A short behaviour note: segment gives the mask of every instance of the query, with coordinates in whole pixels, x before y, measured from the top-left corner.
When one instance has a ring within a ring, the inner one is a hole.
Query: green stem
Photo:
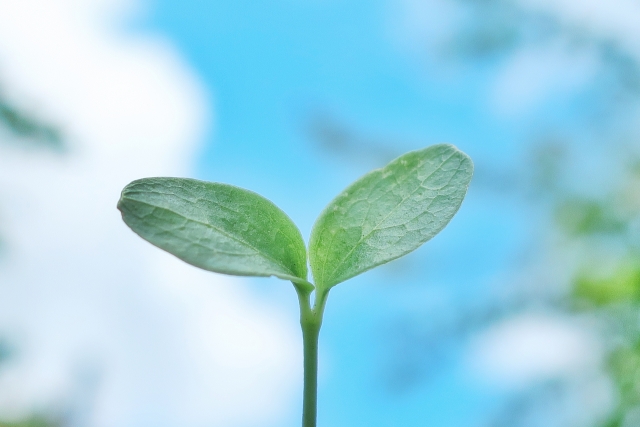
[[[303,404],[302,427],[316,427],[317,409],[317,379],[318,345],[319,327],[308,326],[307,328],[303,327],[304,363],[304,385]]]
[[[324,308],[328,292],[324,292],[316,293],[316,298],[313,309],[311,308],[310,299],[311,292],[297,287],[300,306],[300,320],[303,338],[304,370],[303,408],[302,427],[316,427],[317,411],[317,380],[318,358],[318,344],[319,332],[321,327]]]

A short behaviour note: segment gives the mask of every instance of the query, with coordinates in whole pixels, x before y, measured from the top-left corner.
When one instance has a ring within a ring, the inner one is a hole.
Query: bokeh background
[[[297,427],[301,415],[302,361],[296,297],[291,284],[273,279],[235,278],[197,271],[141,240],[124,226],[115,207],[122,186],[143,176],[186,176],[235,184],[263,194],[285,210],[308,237],[316,215],[342,189],[360,175],[406,151],[441,142],[453,143],[473,157],[477,172],[461,210],[446,229],[417,252],[336,287],[330,295],[321,336],[319,425],[325,427],[640,427],[640,2],[627,0],[0,0],[0,427]]]

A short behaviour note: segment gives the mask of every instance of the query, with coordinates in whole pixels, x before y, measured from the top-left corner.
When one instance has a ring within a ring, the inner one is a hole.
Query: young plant
[[[460,207],[473,174],[473,164],[468,156],[451,145],[442,144],[407,153],[382,168],[366,174],[337,196],[321,213],[312,230],[308,251],[308,258],[315,284],[308,281],[307,252],[301,233],[288,216],[271,202],[258,194],[231,185],[179,178],[147,178],[134,181],[124,188],[118,206],[125,223],[144,239],[190,264],[214,272],[243,276],[275,276],[293,283],[299,300],[304,356],[303,427],[316,427],[318,338],[328,294],[332,287],[359,274],[411,252],[433,237],[445,227]]]

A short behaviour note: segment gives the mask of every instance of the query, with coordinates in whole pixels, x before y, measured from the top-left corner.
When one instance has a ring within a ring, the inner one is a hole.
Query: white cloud
[[[605,419],[615,407],[615,388],[607,374],[600,371],[604,354],[602,343],[588,325],[566,316],[538,313],[522,313],[491,326],[473,339],[466,356],[470,377],[479,382],[482,388],[491,387],[511,392],[533,390],[538,387],[561,382],[563,391],[554,395],[553,401],[537,406],[535,411],[524,411],[520,419],[527,425],[527,420],[544,420],[547,416],[563,425],[587,426],[593,424],[593,420]],[[536,401],[536,392],[528,397]]]
[[[545,101],[558,96],[569,97],[590,84],[596,83],[597,72],[604,64],[598,58],[596,48],[601,41],[613,42],[626,53],[640,61],[640,4],[636,1],[626,0],[517,0],[514,2],[521,7],[525,13],[541,13],[557,21],[565,32],[560,32],[555,43],[533,47],[525,46],[511,56],[495,79],[493,97],[497,112],[509,115],[516,113],[529,113]],[[580,47],[572,47],[562,39],[571,33],[577,33],[592,39],[594,43],[587,43]]]
[[[491,382],[508,386],[523,387],[550,380],[589,375],[598,369],[602,350],[596,337],[579,325],[566,318],[540,314],[525,313],[492,326],[477,337],[470,347],[469,358],[473,370],[481,377]]]
[[[634,0],[517,0],[519,4],[528,10],[546,13],[556,18],[565,26],[585,31],[588,34],[592,34],[601,39],[612,40],[617,42],[640,60],[640,15],[640,3]]]
[[[514,118],[535,114],[547,102],[562,99],[569,99],[597,82],[598,73],[606,64],[600,59],[598,50],[603,42],[612,42],[625,53],[640,60],[640,3],[633,0],[514,0],[502,4],[506,11],[513,7],[517,12],[510,15],[524,17],[546,16],[559,24],[560,31],[551,39],[533,42],[525,40],[499,64],[488,88],[488,101],[496,115]],[[421,55],[425,52],[437,52],[475,20],[483,20],[482,7],[474,11],[474,6],[464,7],[456,2],[437,0],[397,0],[392,3],[401,11],[402,17],[396,20],[401,31],[395,31],[395,36],[414,47],[414,51]],[[583,43],[571,44],[577,34]]]
[[[47,153],[25,152],[0,145],[0,228],[10,250],[0,262],[0,331],[16,336],[20,356],[8,371],[0,372],[0,414],[18,416],[59,396],[90,394],[92,374],[97,384],[85,416],[90,426],[179,425],[239,426],[265,424],[278,419],[288,408],[292,391],[298,384],[298,328],[247,292],[240,280],[195,270],[142,241],[124,226],[115,207],[122,186],[137,177],[159,175],[188,175],[210,113],[201,87],[170,44],[157,35],[127,34],[118,27],[139,3],[123,0],[5,0],[0,3],[0,90],[13,101],[62,126],[70,146],[69,154],[59,157]]]
[[[523,46],[510,56],[495,78],[491,96],[493,105],[498,114],[510,116],[529,114],[545,102],[560,97],[569,98],[591,84],[595,84],[598,72],[604,65],[597,52],[598,42],[613,42],[625,52],[640,62],[640,4],[630,0],[515,0],[525,13],[541,13],[557,21],[565,31],[560,33],[555,41],[545,45]],[[593,43],[586,43],[579,47],[573,46],[565,40],[572,33],[592,38]]]

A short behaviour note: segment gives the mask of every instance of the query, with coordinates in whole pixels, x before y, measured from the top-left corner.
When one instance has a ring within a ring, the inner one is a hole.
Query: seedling
[[[473,174],[473,164],[468,156],[451,145],[442,144],[407,153],[382,168],[366,174],[337,196],[322,212],[313,227],[308,248],[308,258],[315,284],[308,281],[307,252],[301,233],[289,217],[269,200],[253,192],[230,185],[180,178],[147,178],[134,181],[124,188],[118,206],[124,221],[132,230],[154,245],[197,267],[219,273],[242,276],[273,276],[293,282],[299,300],[304,356],[303,427],[316,427],[318,338],[328,294],[332,287],[353,277],[411,252],[440,232],[459,209]]]

